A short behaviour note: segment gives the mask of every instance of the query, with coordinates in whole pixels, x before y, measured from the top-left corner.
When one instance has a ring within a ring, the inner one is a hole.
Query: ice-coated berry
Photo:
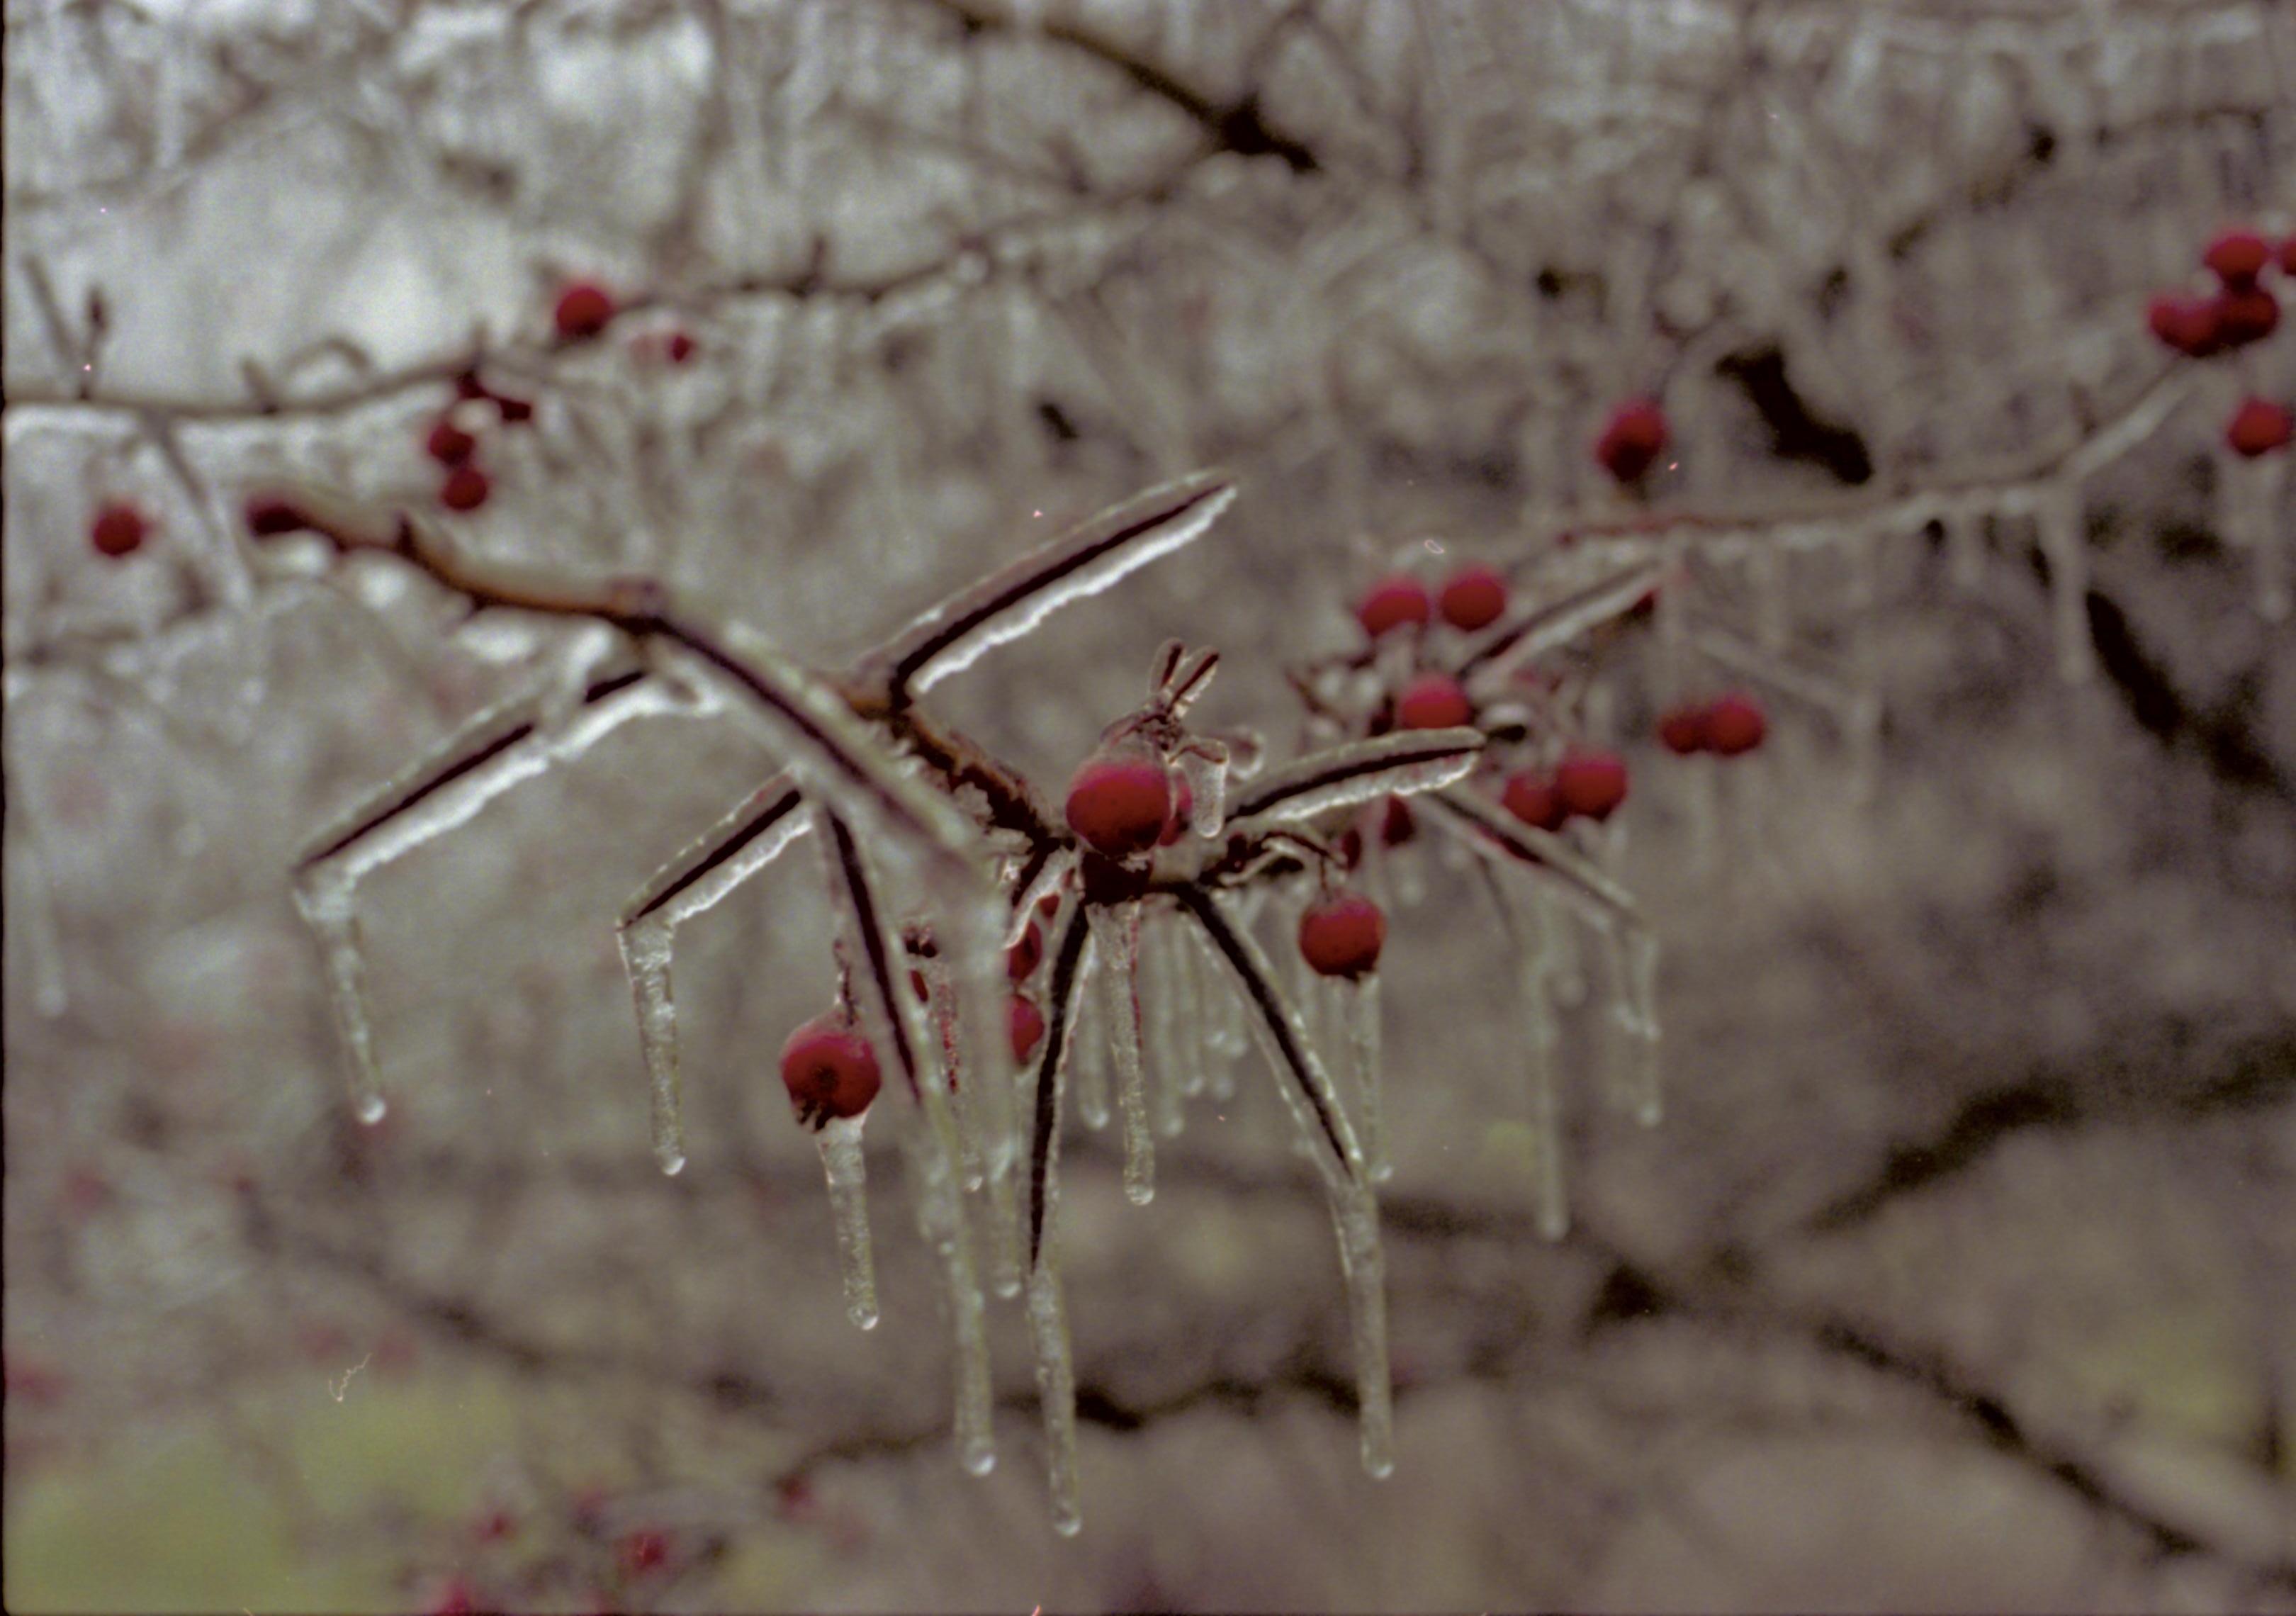
[[[111,559],[125,558],[141,547],[148,532],[148,522],[140,509],[126,501],[115,501],[100,507],[90,524],[90,543],[100,554]]]
[[[1325,976],[1357,978],[1375,968],[1384,942],[1385,923],[1383,913],[1373,900],[1354,892],[1342,892],[1318,900],[1303,914],[1299,927],[1299,945],[1304,960],[1316,972]]]
[[[611,320],[616,311],[612,297],[596,283],[583,282],[568,286],[561,294],[554,309],[554,319],[558,334],[566,340],[581,340],[597,336]]]
[[[1398,574],[1379,580],[1364,595],[1356,611],[1358,621],[1367,636],[1375,639],[1399,627],[1425,625],[1431,615],[1431,603],[1425,587],[1414,578]]]
[[[1595,458],[1604,470],[1621,483],[1636,483],[1649,472],[1670,442],[1670,431],[1663,410],[1655,399],[1644,398],[1627,401],[1613,413],[1595,447]]]
[[[453,468],[442,482],[439,494],[439,502],[448,509],[458,512],[469,512],[485,504],[490,494],[490,482],[485,473],[476,465],[466,463]]]
[[[1509,777],[1502,792],[1502,805],[1519,820],[1536,828],[1551,833],[1560,830],[1570,814],[1554,782],[1532,771],[1521,771]]]
[[[1767,733],[1767,719],[1760,707],[1748,696],[1734,693],[1718,700],[1705,711],[1708,745],[1720,757],[1735,757],[1759,747]]]
[[[1026,1063],[1046,1032],[1046,1022],[1043,1013],[1031,998],[1025,995],[1016,994],[1011,997],[1008,1007],[1008,1032],[1013,1057],[1016,1063]]]
[[[2218,235],[2203,253],[2203,265],[2228,287],[2244,286],[2254,282],[2272,259],[2272,247],[2260,234],[2247,229],[2234,229]]]
[[[1685,757],[1707,750],[1710,743],[1707,708],[1692,706],[1676,709],[1661,716],[1658,725],[1658,736],[1669,751]]]
[[[867,1039],[833,1012],[805,1023],[794,1031],[783,1047],[781,1074],[800,1122],[817,1128],[831,1119],[849,1119],[865,1112],[879,1093],[881,1079],[877,1060]]]
[[[1170,816],[1171,793],[1168,773],[1161,760],[1144,751],[1116,755],[1103,754],[1087,760],[1072,778],[1065,806],[1066,821],[1073,833],[1088,846],[1107,857],[1122,861],[1156,847]]]
[[[1458,629],[1472,632],[1488,627],[1504,613],[1509,597],[1505,579],[1495,568],[1478,562],[1461,569],[1444,584],[1438,603],[1444,619]]]
[[[1407,730],[1439,729],[1468,725],[1472,719],[1472,706],[1458,682],[1448,674],[1431,672],[1415,677],[1398,697],[1396,709],[1397,727]]]
[[[1601,821],[1605,819],[1623,803],[1628,794],[1628,771],[1623,759],[1606,752],[1585,751],[1567,756],[1555,772],[1555,790],[1569,814]]]
[[[2237,409],[2226,428],[2226,442],[2234,454],[2253,459],[2284,448],[2290,444],[2296,422],[2287,406],[2257,397],[2250,397]]]

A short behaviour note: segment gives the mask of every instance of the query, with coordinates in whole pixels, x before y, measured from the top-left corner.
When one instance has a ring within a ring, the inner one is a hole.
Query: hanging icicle
[[[1154,1195],[1154,1144],[1149,1120],[1141,1039],[1138,974],[1141,905],[1136,900],[1112,906],[1092,905],[1087,907],[1093,946],[1093,972],[1098,980],[1103,1016],[1116,1085],[1125,1145],[1124,1191],[1135,1205],[1147,1205]]]
[[[865,1169],[862,1148],[862,1118],[829,1120],[816,1136],[831,1200],[847,1313],[851,1322],[863,1331],[873,1329],[879,1321],[866,1196]]]

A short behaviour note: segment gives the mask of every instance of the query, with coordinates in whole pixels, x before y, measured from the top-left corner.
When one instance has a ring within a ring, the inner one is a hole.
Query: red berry
[[[1561,830],[1570,813],[1554,783],[1531,771],[1522,771],[1508,778],[1502,794],[1502,806],[1523,823],[1550,833]]]
[[[669,1546],[667,1535],[658,1530],[642,1530],[627,1534],[619,1546],[618,1558],[625,1575],[634,1577],[660,1568],[668,1560]]]
[[[441,417],[432,427],[426,439],[426,451],[430,457],[447,466],[458,466],[468,461],[475,451],[476,439],[447,417]]]
[[[1398,574],[1380,580],[1364,595],[1356,611],[1358,620],[1367,636],[1375,639],[1403,625],[1423,625],[1429,620],[1431,607],[1427,591],[1415,578]]]
[[[2278,260],[2283,272],[2292,276],[2296,276],[2296,234],[2292,234],[2281,243],[2278,251]]]
[[[300,530],[310,525],[304,513],[286,498],[275,495],[258,494],[248,498],[244,509],[245,520],[251,533],[260,537],[271,537]]]
[[[1614,412],[1595,447],[1595,459],[1612,477],[1622,483],[1636,483],[1645,476],[1667,447],[1671,437],[1664,413],[1657,400],[1643,397],[1623,404]]]
[[[1382,844],[1390,847],[1401,845],[1411,841],[1416,834],[1415,820],[1408,806],[1401,797],[1390,796],[1386,799],[1382,816],[1381,833]]]
[[[1685,707],[1669,711],[1660,718],[1658,726],[1659,738],[1668,750],[1678,755],[1689,756],[1708,749],[1710,744],[1709,710],[1698,707]]]
[[[2287,447],[2296,431],[2296,422],[2288,407],[2260,398],[2250,397],[2239,407],[2227,425],[2225,440],[2234,453],[2248,458],[2255,458]]]
[[[1299,945],[1304,960],[1316,973],[1326,976],[1359,977],[1375,967],[1383,945],[1386,921],[1379,906],[1357,893],[1343,892],[1318,900],[1303,914],[1299,926]]]
[[[684,365],[693,357],[696,350],[695,340],[686,332],[681,330],[670,333],[666,345],[667,357],[672,365]]]
[[[2260,234],[2246,229],[2234,229],[2220,234],[2206,250],[2202,262],[2228,287],[2243,287],[2254,282],[2272,258],[2272,248]]]
[[[1767,719],[1760,707],[1746,695],[1734,693],[1719,699],[1708,709],[1705,717],[1706,734],[1710,749],[1719,756],[1734,757],[1759,748],[1767,734]]]
[[[1446,673],[1431,672],[1414,678],[1398,700],[1396,712],[1397,727],[1410,730],[1438,729],[1468,725],[1472,719],[1472,706],[1456,680]]]
[[[2149,323],[2153,334],[2166,346],[2190,357],[2205,357],[2218,350],[2221,340],[2219,311],[2213,299],[2183,298],[2165,293],[2153,297],[2149,307]]]
[[[1123,860],[1155,848],[1170,816],[1172,790],[1162,760],[1144,752],[1099,755],[1085,762],[1072,779],[1065,807],[1067,824],[1080,840],[1108,858]]]
[[[490,494],[490,483],[485,473],[474,464],[465,463],[453,467],[441,484],[439,497],[442,505],[457,512],[469,512],[485,504]]]
[[[1016,994],[1011,997],[1008,1007],[1008,1030],[1013,1057],[1017,1063],[1026,1063],[1046,1031],[1045,1017],[1033,1000],[1025,995]]]
[[[852,1119],[866,1110],[880,1090],[881,1080],[877,1060],[866,1038],[833,1012],[804,1023],[791,1035],[781,1054],[781,1075],[800,1121],[816,1128],[830,1119]]]
[[[1020,939],[1008,950],[1008,977],[1013,982],[1022,981],[1033,975],[1042,959],[1043,948],[1042,932],[1036,922],[1031,920]]]
[[[1566,757],[1556,771],[1555,788],[1563,806],[1570,814],[1600,821],[1607,818],[1624,801],[1628,794],[1628,772],[1624,761],[1611,753],[1580,752]]]
[[[2270,337],[2280,324],[2280,308],[2272,292],[2259,286],[2226,290],[2215,299],[2214,309],[2218,338],[2223,347],[2236,348]]]
[[[554,324],[561,338],[570,341],[586,340],[599,335],[615,315],[615,306],[610,293],[593,283],[578,283],[566,288],[559,299],[554,312]]]
[[[506,424],[518,424],[530,420],[535,407],[530,401],[508,396],[496,396],[495,399],[500,420]]]
[[[117,500],[100,508],[91,523],[90,540],[96,552],[110,559],[121,559],[141,547],[149,529],[146,520],[135,504]]]
[[[1505,578],[1493,567],[1479,563],[1462,569],[1442,586],[1439,607],[1444,619],[1454,627],[1465,631],[1480,630],[1497,619],[1505,609],[1508,593]]]

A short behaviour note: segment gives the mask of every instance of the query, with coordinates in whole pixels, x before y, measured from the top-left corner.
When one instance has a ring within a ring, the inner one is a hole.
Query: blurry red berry
[[[1458,682],[1447,673],[1431,672],[1414,677],[1398,699],[1396,712],[1397,727],[1410,730],[1439,729],[1468,725],[1472,719],[1472,707]]]
[[[1008,977],[1012,981],[1020,982],[1032,976],[1041,961],[1043,953],[1043,935],[1037,923],[1031,919],[1020,939],[1007,952]]]
[[[2292,276],[2296,276],[2296,234],[2292,234],[2282,242],[2278,250],[2278,260],[2283,272]]]
[[[2234,453],[2248,458],[2255,458],[2287,447],[2296,431],[2296,422],[2288,407],[2258,397],[2250,397],[2241,405],[2226,428],[2226,443]]]
[[[479,1609],[477,1591],[467,1579],[458,1576],[449,1579],[441,1588],[439,1596],[427,1609],[427,1616],[474,1616]]]
[[[1578,752],[1566,757],[1556,771],[1555,788],[1564,808],[1571,814],[1600,821],[1606,818],[1624,802],[1628,794],[1628,772],[1624,761],[1614,755],[1600,752]]]
[[[141,547],[149,529],[145,517],[135,505],[124,501],[115,501],[102,506],[95,514],[90,527],[90,542],[99,554],[112,560],[125,557]]]
[[[1155,848],[1170,817],[1171,793],[1168,772],[1160,759],[1143,751],[1119,754],[1102,754],[1087,760],[1072,778],[1065,806],[1066,823],[1080,840],[1108,858],[1122,860]]]
[[[272,537],[301,530],[311,525],[301,509],[282,496],[258,493],[249,497],[244,507],[244,516],[250,532],[260,537]]]
[[[577,283],[566,288],[557,300],[554,318],[560,337],[570,341],[594,338],[603,331],[615,315],[615,306],[610,293],[593,283]]]
[[[686,332],[680,330],[671,333],[668,339],[665,350],[669,362],[675,365],[684,365],[693,357],[696,350],[695,340]]]
[[[660,1568],[668,1559],[669,1545],[666,1533],[652,1530],[640,1530],[627,1534],[618,1546],[618,1561],[626,1577],[636,1577]]]
[[[2149,324],[2154,335],[2168,347],[2190,357],[2207,357],[2220,347],[2219,312],[2215,299],[2192,299],[2165,293],[2153,297],[2149,307]]]
[[[1366,634],[1375,639],[1403,625],[1424,625],[1430,618],[1431,605],[1426,588],[1414,578],[1398,574],[1379,580],[1364,595],[1357,608],[1357,619]]]
[[[440,503],[447,508],[458,512],[469,512],[485,504],[490,494],[490,482],[485,473],[473,464],[464,463],[453,468],[443,480],[439,494]]]
[[[1390,796],[1385,801],[1382,815],[1381,837],[1383,845],[1392,847],[1409,842],[1416,834],[1415,819],[1406,801],[1399,796]]]
[[[425,449],[430,457],[444,465],[457,466],[468,461],[477,447],[475,437],[448,418],[441,417],[432,427],[426,439]]]
[[[1479,562],[1462,569],[1445,582],[1439,598],[1439,610],[1446,621],[1464,631],[1480,630],[1497,619],[1505,610],[1508,594],[1505,579],[1495,568]]]
[[[2280,321],[2280,308],[2273,293],[2258,285],[2227,290],[2215,299],[2214,309],[2218,338],[2223,347],[2236,348],[2272,336]]]
[[[1375,967],[1383,946],[1385,925],[1383,913],[1374,902],[1358,893],[1343,892],[1317,900],[1302,915],[1299,928],[1299,945],[1304,960],[1315,972],[1324,976],[1359,977]]]
[[[1686,707],[1674,710],[1661,716],[1658,726],[1658,737],[1669,751],[1682,756],[1693,755],[1707,749],[1710,743],[1707,708]]]
[[[1008,1030],[1013,1057],[1016,1062],[1025,1063],[1045,1034],[1046,1027],[1045,1017],[1033,1000],[1025,995],[1016,994],[1011,997],[1008,1007]]]
[[[2234,229],[2218,235],[2204,251],[2202,262],[2217,276],[2228,287],[2244,286],[2254,282],[2272,258],[2272,248],[2262,236],[2249,229]]]
[[[1767,734],[1767,719],[1760,707],[1746,695],[1734,693],[1718,699],[1706,711],[1705,723],[1708,742],[1713,751],[1723,757],[1734,757],[1757,749]]]
[[[496,396],[495,399],[500,420],[506,424],[517,424],[529,421],[535,408],[530,401],[508,396]]]
[[[1612,477],[1623,483],[1634,483],[1644,478],[1660,458],[1671,439],[1667,419],[1657,400],[1643,397],[1622,404],[1612,414],[1595,447],[1595,459]]]
[[[808,1021],[797,1029],[783,1046],[780,1073],[800,1121],[816,1128],[830,1119],[849,1119],[865,1112],[881,1089],[878,1062],[869,1042],[833,1012]]]
[[[1570,813],[1554,783],[1532,771],[1522,771],[1509,777],[1502,792],[1502,805],[1519,820],[1538,829],[1552,833],[1561,829]]]

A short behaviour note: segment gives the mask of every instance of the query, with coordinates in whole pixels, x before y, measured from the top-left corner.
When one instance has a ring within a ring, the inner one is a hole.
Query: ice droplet
[[[388,1106],[386,1100],[380,1094],[365,1095],[358,1101],[356,1110],[357,1120],[363,1125],[373,1126],[380,1124],[387,1115]]]
[[[1154,1196],[1154,1144],[1148,1115],[1141,1036],[1138,980],[1142,905],[1136,901],[1112,906],[1088,906],[1095,960],[1125,1141],[1124,1191],[1135,1205],[1147,1205]]]
[[[816,1136],[832,1206],[847,1313],[851,1322],[864,1332],[873,1328],[879,1321],[865,1186],[865,1166],[862,1148],[863,1117],[830,1120]]]

